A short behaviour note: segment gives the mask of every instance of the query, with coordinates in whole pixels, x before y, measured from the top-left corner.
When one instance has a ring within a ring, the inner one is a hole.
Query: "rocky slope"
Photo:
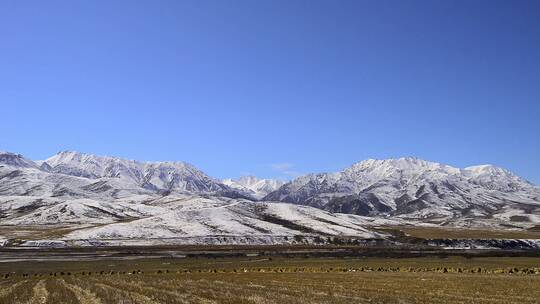
[[[16,154],[4,152],[0,156],[0,225],[4,227],[32,227],[29,229],[53,229],[54,240],[27,241],[22,244],[56,246],[69,243],[78,245],[113,244],[119,245],[136,243],[145,245],[160,244],[208,243],[217,244],[269,244],[293,242],[295,237],[345,236],[359,238],[373,238],[381,235],[362,226],[368,222],[360,217],[345,218],[315,208],[275,203],[270,204],[242,198],[245,194],[256,195],[277,188],[278,182],[267,180],[243,179],[233,188],[211,178],[191,165],[181,162],[141,162],[74,152],[62,152],[44,161],[34,162]],[[73,231],[66,235],[59,234],[56,227]],[[0,229],[0,239],[6,240]]]
[[[243,176],[237,179],[226,179],[221,181],[226,185],[244,192],[254,197],[255,198],[260,199],[282,186],[285,182],[275,179],[260,179],[254,176]]]
[[[191,165],[181,162],[142,162],[74,152],[62,152],[44,161],[34,162],[18,154],[2,152],[0,156],[0,227],[68,227],[71,232],[62,237],[62,241],[74,244],[99,244],[104,241],[121,246],[125,242],[160,243],[265,244],[286,243],[299,236],[307,238],[327,237],[377,238],[386,237],[372,228],[376,226],[414,225],[489,228],[531,228],[540,224],[540,188],[505,170],[490,165],[476,166],[462,169],[413,158],[362,161],[340,172],[305,175],[283,185],[280,181],[262,180],[252,177],[221,181],[212,178]],[[7,240],[0,229],[0,239]],[[265,196],[260,202],[253,199]]]
[[[142,194],[154,194],[165,195],[171,193],[214,193],[235,196],[239,195],[235,190],[210,177],[190,164],[182,162],[141,162],[112,157],[107,157],[68,151],[59,153],[44,161],[36,162],[27,159],[20,155],[6,152],[0,153],[0,195],[60,197],[85,198],[107,200]]]
[[[125,245],[134,244],[145,245],[168,244],[267,244],[290,243],[297,241],[299,237],[304,241],[316,238],[343,237],[359,239],[382,238],[384,235],[369,228],[372,224],[370,220],[359,216],[334,214],[315,208],[282,203],[269,203],[215,196],[181,194],[156,197],[142,195],[126,199],[119,199],[107,202],[98,200],[82,199],[48,198],[24,196],[8,196],[0,197],[0,216],[3,226],[22,227],[49,229],[54,238],[22,242],[23,246],[108,245]],[[65,229],[66,233],[58,233],[56,226]],[[0,230],[0,239],[9,239],[1,235]]]
[[[141,162],[113,157],[99,156],[69,151],[65,151],[57,154],[41,163],[41,167],[52,173],[59,173],[72,176],[84,177],[89,179],[112,178],[116,178],[128,184],[132,183],[149,190],[160,192],[180,191],[197,192],[213,192],[230,190],[217,180],[210,177],[190,164],[183,162]]]
[[[414,158],[402,158],[382,160],[368,160],[357,163],[340,172],[332,173],[311,174],[297,178],[262,199],[269,201],[278,201],[317,207],[328,211],[373,216],[391,216],[410,219],[416,219],[436,223],[466,224],[476,219],[483,221],[497,220],[518,226],[536,224],[540,218],[540,188],[506,170],[489,165],[477,166],[462,169]]]
[[[206,238],[215,237],[214,242],[226,242],[227,238],[236,237],[250,243],[249,238],[260,238],[271,244],[274,238],[281,239],[286,236],[292,241],[295,235],[316,235],[327,236],[344,235],[355,236],[359,238],[375,238],[381,235],[365,228],[366,221],[359,217],[342,219],[338,216],[318,209],[302,206],[295,206],[290,204],[256,203],[248,200],[214,197],[208,198],[187,196],[185,197],[170,197],[148,203],[149,207],[163,209],[153,215],[136,220],[79,230],[69,234],[65,239],[72,240],[99,240],[103,241],[118,239],[188,239],[192,242]]]

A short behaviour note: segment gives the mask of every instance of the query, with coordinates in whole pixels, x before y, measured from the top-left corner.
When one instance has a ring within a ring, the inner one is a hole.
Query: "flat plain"
[[[231,257],[164,258],[128,260],[66,261],[35,261],[0,263],[0,303],[82,303],[250,303],[538,303],[540,296],[540,257],[471,257],[369,258],[329,258],[325,257],[295,258],[255,256],[251,257]]]

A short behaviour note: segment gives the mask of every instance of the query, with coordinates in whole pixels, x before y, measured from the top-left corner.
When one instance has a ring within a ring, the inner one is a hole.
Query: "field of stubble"
[[[281,303],[501,303],[540,303],[540,258],[480,258],[468,259],[456,258],[370,259],[194,259],[127,261],[16,263],[0,265],[0,303],[83,303]]]

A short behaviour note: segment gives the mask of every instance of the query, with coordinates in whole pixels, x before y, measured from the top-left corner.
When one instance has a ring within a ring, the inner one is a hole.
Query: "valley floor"
[[[72,261],[29,261],[0,263],[0,303],[82,303],[174,303],[391,303],[537,303],[540,296],[540,257],[451,257],[389,258],[371,257],[365,258],[306,258],[300,257],[290,258],[275,256],[204,257],[199,256],[192,258],[167,258],[124,260]]]

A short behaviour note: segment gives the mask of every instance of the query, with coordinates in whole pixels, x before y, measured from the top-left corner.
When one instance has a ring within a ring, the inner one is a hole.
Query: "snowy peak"
[[[254,176],[243,176],[237,179],[226,179],[221,181],[226,185],[232,188],[240,190],[258,199],[259,199],[265,196],[269,193],[276,190],[280,187],[286,182],[274,179],[260,179]]]
[[[522,188],[534,187],[534,185],[505,169],[491,165],[485,165],[473,166],[462,169],[439,163],[419,159],[412,157],[405,157],[403,158],[378,160],[374,159],[370,159],[356,163],[339,173],[334,173],[336,180],[346,178],[358,184],[395,179],[404,182],[416,182],[420,181],[431,182],[444,180],[449,181],[458,180],[472,183],[492,189],[496,189],[506,191]],[[318,174],[318,179],[322,176],[329,176],[332,174]],[[295,180],[302,181],[306,177],[301,177]],[[507,188],[508,184],[512,184],[516,187]],[[307,175],[308,179],[313,179],[313,175]]]
[[[506,169],[505,169],[488,164],[484,165],[482,165],[472,166],[464,168],[464,170],[473,175],[479,176],[482,175],[503,175],[509,177],[518,177]]]
[[[362,167],[378,167],[383,166],[400,168],[405,169],[403,168],[420,167],[437,167],[441,164],[437,163],[424,160],[414,157],[401,157],[403,158],[381,159],[370,159],[364,160],[352,165],[353,168],[357,166]]]
[[[64,151],[55,155],[48,159],[42,164],[42,168],[47,168],[47,172],[57,173],[92,179],[111,178],[119,179],[125,183],[134,184],[149,190],[161,192],[179,191],[196,192],[207,192],[228,191],[229,189],[218,181],[210,177],[190,164],[183,162],[143,162],[107,156],[100,156],[72,151]]]
[[[247,187],[252,186],[256,184],[262,180],[258,178],[257,177],[252,175],[247,175],[249,176],[243,176],[235,180],[235,182],[239,184]]]
[[[22,155],[9,152],[0,151],[0,165],[4,165],[19,168],[36,168],[38,167],[34,162],[23,157]]]
[[[356,172],[360,171],[367,172],[374,172],[380,174],[398,172],[405,172],[409,174],[419,174],[428,171],[438,171],[445,172],[449,174],[459,174],[460,169],[434,162],[423,160],[413,157],[406,157],[402,158],[378,160],[374,159],[370,159],[354,164],[349,168],[345,169],[346,172]]]
[[[63,151],[44,161],[31,161],[18,154],[0,151],[0,197],[5,203],[0,202],[0,214],[11,214],[12,224],[57,221],[77,222],[79,218],[87,218],[89,222],[104,223],[115,222],[118,218],[154,216],[155,205],[146,203],[171,198],[170,204],[182,208],[186,207],[184,198],[192,196],[202,200],[221,201],[228,206],[242,206],[253,208],[254,217],[240,230],[250,234],[252,227],[259,227],[261,231],[272,231],[272,226],[256,226],[261,206],[268,204],[268,211],[277,205],[263,201],[277,201],[312,206],[334,213],[348,213],[370,217],[388,216],[402,220],[418,220],[426,223],[445,225],[494,224],[509,227],[534,227],[540,220],[540,188],[531,184],[507,170],[491,165],[474,166],[461,169],[443,164],[410,157],[380,160],[372,159],[359,162],[339,172],[311,174],[301,176],[289,182],[247,176],[219,181],[210,177],[190,164],[183,162],[146,162],[68,151]],[[210,209],[203,207],[203,218],[195,218],[189,212],[179,217],[174,216],[178,210],[163,210],[163,218],[150,218],[142,223],[150,225],[149,234],[162,226],[154,220],[164,220],[163,225],[173,227],[167,232],[174,236],[177,222],[187,223],[184,228],[198,233],[197,222],[202,219],[202,226],[212,227],[212,221],[217,221],[215,227],[239,223],[236,213],[223,218],[222,208]],[[280,214],[291,215],[304,207],[279,204]],[[327,213],[310,209],[319,217]],[[19,202],[28,205],[17,212]],[[239,207],[238,215],[247,211]],[[253,203],[253,197],[264,202]],[[133,222],[132,229],[142,222]],[[56,217],[61,213],[68,217]],[[208,233],[219,232],[219,228]],[[214,220],[210,215],[219,217]],[[133,205],[131,201],[140,202]]]
[[[45,160],[44,164],[46,164],[51,168],[50,172],[60,173],[75,176],[90,178],[113,177],[119,177],[123,176],[128,177],[133,177],[133,172],[130,171],[139,169],[140,165],[135,161],[126,160],[118,158],[105,156],[98,156],[91,154],[81,153],[73,151],[63,151]]]
[[[144,185],[151,188],[155,187],[169,191],[207,192],[229,191],[228,187],[217,180],[210,177],[193,166],[182,162],[157,162],[153,163],[144,163],[143,168]]]
[[[479,165],[465,168],[463,173],[468,176],[471,182],[489,189],[509,192],[512,191],[517,191],[534,186],[531,183],[521,178],[509,171],[505,169],[491,165]]]
[[[255,176],[243,176],[237,179],[229,179],[229,181],[242,186],[249,188],[259,188],[267,186],[270,187],[278,187],[284,183],[283,181],[275,179],[260,179]]]
[[[334,212],[356,213],[362,215],[391,214],[425,218],[460,217],[462,213],[480,215],[487,217],[513,203],[540,205],[540,188],[533,185],[504,169],[488,165],[470,167],[463,169],[410,157],[381,160],[370,159],[355,164],[341,172],[331,173],[310,174],[296,178],[265,197],[264,200],[279,201],[313,206]]]

